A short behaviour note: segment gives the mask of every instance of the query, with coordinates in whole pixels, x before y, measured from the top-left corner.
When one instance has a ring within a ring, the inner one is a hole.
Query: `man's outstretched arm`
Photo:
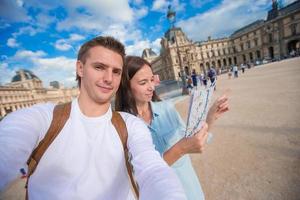
[[[172,168],[170,168],[160,155],[155,149],[152,141],[151,134],[149,130],[145,124],[141,120],[134,118],[130,117],[130,119],[125,119],[128,131],[128,139],[127,143],[129,151],[132,156],[131,164],[132,163],[134,170],[134,174],[137,181],[138,182],[140,198],[142,200],[151,200],[155,199],[166,200],[172,199],[173,200],[181,200],[186,199],[182,186],[180,182]]]
[[[3,119],[0,123],[0,192],[12,181],[21,175],[20,170],[22,168],[27,168],[26,162],[31,153],[43,136],[47,130],[50,124],[52,116],[52,112],[54,105],[48,104],[46,106],[36,105],[30,108],[26,109],[22,109],[10,114]]]

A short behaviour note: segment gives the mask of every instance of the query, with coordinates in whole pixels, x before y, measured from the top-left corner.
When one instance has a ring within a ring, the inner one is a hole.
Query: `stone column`
[[[4,108],[2,106],[1,110],[1,114],[0,112],[2,118],[3,117],[6,115],[6,112]]]

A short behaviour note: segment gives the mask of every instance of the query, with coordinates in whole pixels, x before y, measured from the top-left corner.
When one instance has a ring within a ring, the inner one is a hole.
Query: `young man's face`
[[[77,62],[77,73],[81,78],[81,82],[80,93],[90,100],[97,103],[102,104],[110,103],[111,98],[116,92],[120,84],[123,65],[123,61],[121,55],[113,51],[101,46],[92,47],[88,52],[85,63],[83,63],[80,61]]]

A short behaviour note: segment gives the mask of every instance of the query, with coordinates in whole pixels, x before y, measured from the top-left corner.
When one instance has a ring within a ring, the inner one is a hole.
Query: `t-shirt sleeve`
[[[27,160],[34,148],[38,145],[39,141],[43,138],[50,125],[52,119],[52,115],[54,104],[41,104],[35,105],[29,108],[18,110],[14,112],[7,115],[0,123],[0,187],[0,191],[4,189],[9,183],[18,177],[21,176],[20,169],[23,168],[27,169]]]
[[[123,117],[125,119],[128,131],[128,138],[127,145],[132,158],[131,163],[133,165],[134,173],[136,179],[138,183],[140,195],[140,200],[151,200],[155,199],[166,200],[172,199],[173,200],[186,199],[182,186],[174,171],[168,166],[155,149],[152,141],[151,134],[149,130],[143,121],[135,117],[127,115],[127,117]]]

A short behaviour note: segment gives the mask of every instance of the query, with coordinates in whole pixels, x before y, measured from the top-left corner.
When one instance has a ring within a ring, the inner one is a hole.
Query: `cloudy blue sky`
[[[144,1],[139,0],[23,0],[0,0],[0,84],[4,85],[10,81],[16,70],[22,68],[31,70],[44,81],[44,86],[48,87],[50,81],[57,80],[67,86],[75,86],[75,64],[77,52],[82,43],[98,35],[113,35],[126,45],[127,54],[141,55],[143,49],[151,47],[158,53],[160,48],[160,39],[169,26],[166,17],[167,6],[171,4],[177,14],[176,26],[180,26],[193,41],[205,40],[209,36],[215,38],[228,36],[236,30],[258,19],[265,19],[268,11],[271,7],[272,0],[151,0]],[[281,0],[282,7],[296,0]]]

